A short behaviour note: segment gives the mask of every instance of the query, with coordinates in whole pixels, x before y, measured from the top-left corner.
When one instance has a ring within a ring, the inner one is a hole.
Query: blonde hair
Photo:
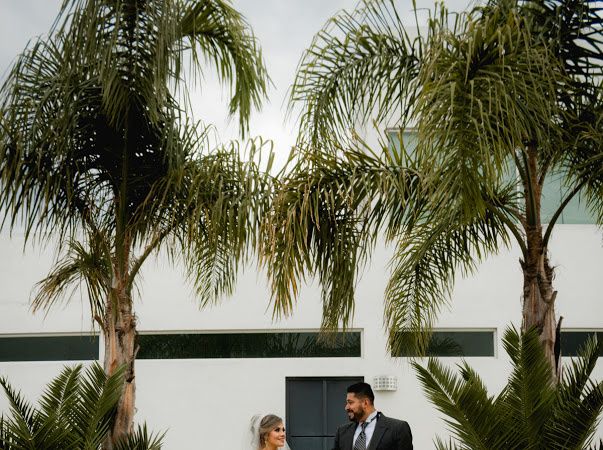
[[[278,416],[272,414],[268,414],[262,418],[259,424],[259,450],[261,450],[266,444],[266,439],[268,434],[276,428],[279,424],[283,423],[283,419]]]

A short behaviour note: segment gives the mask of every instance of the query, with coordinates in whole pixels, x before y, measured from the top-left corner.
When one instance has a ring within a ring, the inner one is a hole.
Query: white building
[[[318,285],[304,287],[293,317],[274,322],[268,302],[270,295],[264,275],[249,266],[241,276],[234,296],[215,308],[200,310],[178,267],[170,267],[163,258],[146,263],[135,308],[143,341],[137,368],[137,422],[146,421],[152,431],[166,431],[165,450],[242,449],[251,415],[270,411],[285,417],[295,450],[325,449],[335,426],[346,419],[343,413],[345,386],[357,378],[373,383],[374,377],[385,375],[397,379],[397,390],[376,391],[376,407],[386,415],[409,421],[417,450],[432,448],[435,435],[446,436],[445,426],[435,408],[426,399],[408,360],[388,355],[382,315],[383,293],[387,280],[390,249],[378,247],[358,286],[356,311],[349,345],[328,356],[311,344],[301,347],[308,335],[319,330],[321,308]],[[36,400],[47,382],[74,359],[86,361],[97,355],[102,359],[102,344],[90,340],[92,325],[85,301],[76,296],[69,306],[55,308],[48,316],[31,314],[28,304],[33,287],[48,273],[54,257],[53,249],[23,248],[23,236],[18,231],[11,236],[6,232],[0,233],[0,376],[4,376],[29,399]],[[480,345],[464,347],[466,358],[495,392],[506,382],[509,366],[501,344],[501,335],[510,323],[520,326],[522,277],[518,262],[519,250],[511,249],[483,263],[476,276],[458,281],[449,310],[442,313],[437,327],[439,331],[482,332],[471,341]],[[275,138],[278,145],[292,142],[292,126],[283,127],[281,102],[302,49],[328,16],[341,7],[353,7],[354,1],[333,2],[327,7],[317,0],[286,3],[274,0],[234,2],[247,15],[263,46],[269,70],[278,89],[266,111],[252,123],[252,133]],[[550,248],[552,264],[556,266],[557,312],[564,317],[565,331],[603,330],[601,262],[603,258],[601,230],[577,216],[557,225]],[[63,357],[52,349],[65,349],[51,338],[73,336],[79,343]],[[25,20],[29,13],[19,16],[15,1],[1,20]],[[45,4],[51,17],[39,16],[43,27],[27,36],[44,31],[56,9]],[[7,411],[7,401],[0,393],[0,411]],[[27,37],[14,45],[13,55],[25,44]],[[596,376],[603,379],[603,370],[599,365]],[[19,4],[41,5],[33,0]],[[1,71],[11,61],[2,60]],[[78,347],[87,355],[77,355]],[[446,361],[458,362],[453,356]]]
[[[320,321],[319,291],[315,285],[305,288],[294,316],[285,321],[273,322],[266,303],[269,296],[264,277],[250,269],[242,276],[235,297],[212,309],[200,311],[178,271],[161,260],[148,266],[143,275],[140,298],[136,305],[141,334],[192,334],[191,339],[199,339],[198,334],[215,334],[213,342],[222,343],[217,358],[190,357],[191,347],[184,347],[179,351],[173,341],[156,340],[150,352],[172,358],[178,354],[186,356],[181,359],[142,359],[137,362],[137,420],[147,422],[152,430],[167,430],[165,449],[183,450],[207,448],[224,450],[241,448],[249,420],[253,414],[271,411],[289,419],[289,433],[305,435],[304,423],[295,417],[301,411],[309,427],[320,418],[324,402],[328,403],[328,413],[339,412],[341,416],[328,422],[327,432],[333,432],[333,420],[343,420],[344,389],[350,378],[361,378],[372,383],[375,376],[388,375],[397,378],[397,391],[376,391],[376,405],[384,414],[406,419],[412,426],[416,450],[432,448],[435,434],[445,435],[443,424],[434,408],[427,401],[406,358],[393,358],[386,352],[386,339],[382,324],[382,295],[387,276],[387,251],[379,248],[358,287],[356,314],[352,329],[359,334],[360,352],[353,346],[345,351],[354,356],[330,357],[273,357],[280,354],[288,354],[287,341],[292,348],[292,333],[317,331]],[[475,278],[458,281],[451,306],[438,323],[438,330],[487,331],[493,335],[492,355],[466,358],[495,392],[505,383],[509,367],[499,337],[510,323],[519,324],[521,275],[517,261],[517,252],[511,251],[493,258],[484,264]],[[65,309],[57,308],[47,318],[28,312],[29,289],[48,271],[52,258],[50,252],[28,251],[22,256],[22,236],[2,234],[0,241],[0,269],[2,290],[0,296],[0,354],[6,354],[15,343],[8,338],[88,335],[92,326],[87,311],[77,300]],[[558,312],[564,316],[565,330],[601,330],[601,295],[603,284],[600,274],[600,262],[603,258],[600,233],[592,225],[559,225],[552,246],[552,259],[557,266]],[[0,375],[5,376],[30,399],[36,399],[46,383],[60,371],[66,361],[1,361]],[[282,349],[270,346],[269,357],[258,355],[266,348],[257,335],[238,341],[234,335],[239,333],[283,333]],[[197,343],[191,349],[200,354],[218,348]],[[321,391],[323,384],[338,393],[323,397]],[[306,442],[299,450],[324,449]],[[232,341],[248,343],[246,349],[237,349]],[[21,355],[29,351],[21,341],[17,350]],[[170,343],[165,351],[157,346],[157,342]],[[235,355],[243,354],[254,357],[229,357],[228,349]],[[0,408],[7,410],[6,400],[0,397]],[[596,376],[602,379],[603,371],[598,366]],[[202,435],[205,442],[202,446],[198,440]],[[323,431],[312,428],[319,435]],[[459,359],[447,358],[452,363]]]

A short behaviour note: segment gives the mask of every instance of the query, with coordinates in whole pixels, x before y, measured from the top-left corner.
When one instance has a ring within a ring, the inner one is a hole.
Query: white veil
[[[248,450],[261,450],[259,446],[260,444],[260,434],[259,436],[260,423],[265,414],[256,414],[251,418],[249,432],[249,437],[248,441],[250,446]],[[291,450],[286,441],[285,444],[282,448],[284,450]]]

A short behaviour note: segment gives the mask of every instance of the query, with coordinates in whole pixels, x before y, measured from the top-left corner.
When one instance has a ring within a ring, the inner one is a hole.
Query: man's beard
[[[351,411],[348,413],[348,417],[351,422],[359,422],[360,418],[362,418],[363,417],[365,412],[364,409],[362,409],[358,412]],[[353,415],[351,416],[350,417],[350,412]]]

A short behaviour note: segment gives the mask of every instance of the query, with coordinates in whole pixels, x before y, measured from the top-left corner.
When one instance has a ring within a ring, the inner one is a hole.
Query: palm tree
[[[60,375],[48,384],[39,402],[39,407],[35,407],[25,400],[10,384],[6,378],[0,379],[0,384],[4,390],[10,403],[10,413],[8,417],[0,417],[0,450],[18,450],[27,449],[36,450],[99,449],[109,433],[117,411],[117,406],[124,381],[125,366],[115,371],[113,375],[107,376],[101,366],[95,363],[83,371],[81,365],[64,368]],[[131,450],[160,450],[162,437],[149,435],[145,425],[126,435],[116,443],[116,449]]]
[[[590,446],[603,406],[603,382],[591,382],[591,376],[602,347],[594,338],[588,341],[558,384],[551,379],[544,351],[539,342],[539,333],[535,328],[520,336],[514,328],[508,328],[505,334],[503,343],[513,365],[513,370],[506,385],[498,395],[489,395],[479,375],[465,362],[458,365],[459,375],[433,357],[425,367],[417,362],[413,363],[425,391],[433,404],[447,417],[446,421],[454,438],[448,445],[437,439],[437,448],[441,450],[463,449],[554,450],[582,450]]]
[[[238,115],[242,133],[246,133],[250,112],[261,103],[266,94],[267,75],[257,42],[245,20],[226,0],[195,1],[175,0],[66,0],[48,38],[34,42],[19,57],[0,91],[0,210],[6,215],[3,224],[13,227],[20,221],[24,224],[26,240],[57,238],[64,255],[39,286],[33,308],[48,308],[67,297],[75,283],[85,283],[92,311],[102,330],[105,346],[104,368],[109,375],[126,364],[125,381],[112,436],[113,441],[130,431],[134,415],[136,326],[132,292],[141,267],[151,254],[164,249],[173,260],[182,259],[203,305],[232,290],[239,262],[247,257],[268,199],[270,177],[260,170],[259,141],[252,141],[245,153],[236,144],[210,151],[208,130],[190,121],[185,76],[201,77],[205,62],[211,64],[231,93],[230,112]],[[185,57],[190,57],[190,71],[184,72]]]
[[[276,309],[287,314],[296,298],[298,281],[316,274],[323,286],[324,326],[347,326],[353,314],[354,290],[358,268],[369,256],[376,237],[383,234],[397,246],[385,298],[385,318],[393,347],[404,346],[422,354],[428,346],[430,329],[452,289],[455,275],[471,273],[480,261],[514,241],[520,250],[523,275],[523,331],[537,327],[553,374],[557,371],[554,269],[549,262],[548,245],[555,223],[570,200],[580,194],[600,222],[603,215],[602,125],[603,19],[597,2],[585,0],[492,0],[463,14],[451,15],[441,6],[433,11],[424,34],[406,26],[394,0],[365,0],[353,13],[343,12],[331,19],[315,38],[303,56],[291,92],[291,107],[301,107],[298,155],[276,198],[274,212],[265,225],[264,259],[271,277]],[[378,127],[416,128],[415,149],[405,146],[400,132],[395,140],[382,137],[376,149],[355,134],[354,128],[372,122]],[[546,179],[558,173],[564,174],[566,194],[547,226],[541,223],[542,190]]]

